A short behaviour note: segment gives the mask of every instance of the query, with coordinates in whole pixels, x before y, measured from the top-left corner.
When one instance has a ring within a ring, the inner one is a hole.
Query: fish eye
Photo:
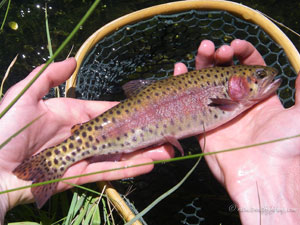
[[[267,76],[267,74],[265,70],[263,69],[257,69],[256,72],[256,76],[260,79],[262,79]]]

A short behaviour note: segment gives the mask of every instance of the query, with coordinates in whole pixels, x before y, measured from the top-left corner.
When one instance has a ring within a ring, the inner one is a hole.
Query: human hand
[[[300,198],[300,138],[250,148],[237,151],[217,154],[204,157],[215,176],[225,187],[232,199],[236,204],[236,210],[239,210],[241,220],[243,224],[288,224],[297,224],[300,219],[300,210],[299,206]],[[260,103],[236,118],[222,126],[205,134],[205,147],[204,152],[214,152],[220,150],[254,144],[262,142],[295,135],[300,133],[300,122],[298,118],[300,113],[300,81],[299,76],[296,82],[296,102],[294,106],[288,109],[284,109],[276,95]],[[217,65],[231,65],[233,56],[237,57],[241,64],[256,65],[265,65],[264,60],[255,48],[248,42],[241,40],[234,40],[230,46],[223,46],[216,51],[214,44],[210,41],[203,41],[200,46],[196,58],[196,68],[199,69],[206,67]],[[187,71],[186,66],[181,63],[175,65],[174,74],[178,75]],[[200,135],[199,140],[202,147],[204,146],[204,135]]]
[[[0,121],[0,143],[2,143],[9,137],[25,125],[39,116],[42,116],[28,128],[7,144],[4,148],[0,150],[0,191],[2,191],[31,184],[31,181],[25,181],[17,178],[12,172],[23,160],[40,151],[46,148],[60,143],[71,135],[71,128],[74,124],[83,123],[100,114],[118,103],[116,102],[109,102],[89,101],[67,98],[54,98],[46,100],[42,99],[44,95],[48,93],[49,89],[62,83],[71,75],[76,66],[76,61],[72,58],[62,62],[54,63],[49,66],[38,79],[20,99],[6,114]],[[73,176],[97,171],[129,166],[161,159],[167,159],[173,156],[173,149],[168,145],[161,147],[139,151],[125,156],[118,162],[101,162],[89,164],[87,160],[83,160],[70,167],[65,173],[64,177]],[[80,184],[102,180],[113,180],[131,177],[146,173],[152,170],[153,164],[141,167],[131,168],[68,180],[70,183]],[[18,204],[33,202],[33,196],[29,188],[0,195],[0,225],[5,213],[5,212]],[[31,74],[8,90],[0,104],[0,111],[2,111],[33,77],[38,72],[41,67],[37,67]],[[58,185],[56,193],[72,187],[62,182]]]

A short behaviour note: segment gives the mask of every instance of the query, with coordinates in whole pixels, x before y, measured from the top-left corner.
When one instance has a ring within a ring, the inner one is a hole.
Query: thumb
[[[295,90],[296,90],[295,99],[295,105],[300,104],[300,71],[299,71],[296,79]]]

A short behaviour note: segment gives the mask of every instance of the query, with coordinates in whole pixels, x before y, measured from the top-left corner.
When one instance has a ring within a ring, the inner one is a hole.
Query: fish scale
[[[151,146],[155,146],[171,142],[183,155],[183,150],[178,140],[187,137],[199,134],[217,127],[232,119],[261,100],[273,94],[280,84],[280,80],[272,81],[277,72],[274,68],[259,66],[230,66],[228,67],[217,67],[204,69],[197,71],[192,71],[179,76],[173,76],[159,81],[132,81],[124,85],[125,92],[129,97],[114,107],[86,123],[74,125],[71,130],[71,136],[62,143],[44,150],[26,160],[13,171],[16,176],[25,180],[30,180],[36,183],[62,177],[68,167],[81,160],[96,156],[98,160],[113,160],[122,154],[128,153]],[[57,183],[50,184],[31,188],[32,192],[39,208],[43,205],[56,189]]]

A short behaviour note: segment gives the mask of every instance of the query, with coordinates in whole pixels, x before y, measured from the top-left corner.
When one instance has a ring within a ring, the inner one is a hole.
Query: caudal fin
[[[27,159],[17,167],[14,169],[13,173],[19,178],[24,180],[33,181],[32,184],[46,181],[59,178],[63,175],[63,172],[58,171],[56,168],[53,168],[48,165],[46,160],[43,154],[39,153]],[[56,188],[58,183],[53,183],[30,188],[35,200],[38,208],[41,208],[51,196],[54,192]]]

